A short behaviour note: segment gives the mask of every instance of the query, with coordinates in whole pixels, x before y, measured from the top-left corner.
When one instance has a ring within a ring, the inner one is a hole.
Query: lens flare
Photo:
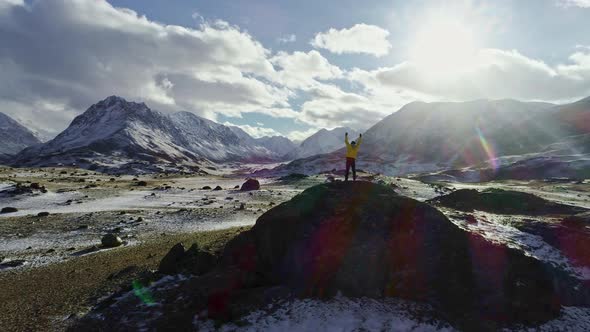
[[[488,142],[483,133],[479,127],[476,127],[476,129],[480,143],[489,160],[488,161],[492,167],[494,171],[498,170],[499,166],[499,162],[496,156],[496,153],[494,149],[493,145]]]
[[[156,303],[155,302],[148,288],[144,287],[139,281],[135,280],[132,284],[134,294],[144,303],[148,305],[152,305]]]

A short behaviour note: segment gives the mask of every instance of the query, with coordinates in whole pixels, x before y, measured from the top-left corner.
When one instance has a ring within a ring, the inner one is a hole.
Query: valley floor
[[[261,179],[262,188],[258,191],[242,192],[237,188],[245,181],[244,177],[157,175],[115,177],[73,168],[21,169],[0,168],[0,207],[15,207],[18,211],[0,215],[0,325],[16,331],[45,330],[64,330],[71,320],[84,313],[102,297],[121,287],[129,287],[132,281],[156,268],[160,260],[175,243],[184,242],[188,247],[192,242],[216,251],[231,237],[254,224],[257,218],[273,206],[290,199],[308,187],[326,181],[326,176],[322,175],[287,182],[274,179]],[[415,305],[398,301],[379,303],[372,300],[338,298],[328,302],[304,301],[280,304],[269,313],[256,312],[244,318],[245,326],[222,325],[221,330],[308,330],[313,326],[343,330],[378,330],[389,327],[394,330],[411,331],[452,330],[443,322],[423,319],[412,314]],[[528,225],[552,225],[559,221],[548,217],[532,217],[498,215],[476,211],[472,214],[478,223],[467,223],[463,214],[451,209],[439,208],[458,226],[480,234],[491,240],[507,244],[541,260],[559,267],[581,280],[590,280],[590,265],[546,239],[541,231]],[[405,178],[373,177],[363,173],[363,179],[394,185],[398,193],[423,201],[460,188],[501,188],[529,192],[547,199],[590,209],[590,183],[572,183],[506,181],[494,183],[470,184],[449,183],[429,184]],[[564,309],[562,317],[545,325],[544,330],[558,330],[565,325],[576,331],[590,328],[590,309],[570,307]],[[125,243],[116,249],[100,249],[101,236],[111,232],[119,235]],[[19,193],[14,192],[15,184],[29,185],[38,182],[47,192],[36,190]],[[37,216],[42,212],[48,212],[49,216]]]

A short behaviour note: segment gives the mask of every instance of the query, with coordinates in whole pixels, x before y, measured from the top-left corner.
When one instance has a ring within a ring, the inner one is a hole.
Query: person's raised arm
[[[362,141],[362,134],[359,134],[359,139],[358,137],[356,145],[359,146],[360,146],[360,145]]]
[[[346,146],[349,146],[350,145],[349,142],[348,138],[348,134],[346,131],[345,136],[345,142]]]

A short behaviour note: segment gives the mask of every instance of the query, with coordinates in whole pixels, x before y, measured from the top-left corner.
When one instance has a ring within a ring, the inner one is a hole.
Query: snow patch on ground
[[[366,298],[354,299],[340,296],[328,301],[312,300],[313,299],[296,300],[280,304],[270,312],[266,310],[262,310],[251,313],[244,318],[245,326],[239,326],[232,324],[227,324],[215,329],[213,322],[209,321],[204,323],[196,321],[197,329],[203,331],[340,331],[455,331],[449,324],[430,318],[418,317],[416,311],[423,311],[428,309],[417,304],[397,299],[383,299],[379,300]]]
[[[440,209],[451,221],[461,228],[473,233],[479,234],[490,241],[503,244],[509,247],[521,250],[527,255],[535,258],[541,261],[549,263],[566,271],[576,278],[583,280],[590,280],[590,269],[586,267],[573,266],[560,250],[550,245],[546,242],[540,236],[521,231],[514,227],[507,225],[511,221],[520,221],[531,217],[519,216],[505,216],[477,211],[472,214],[478,222],[476,223],[468,223],[464,219],[458,218],[456,212],[446,209]]]

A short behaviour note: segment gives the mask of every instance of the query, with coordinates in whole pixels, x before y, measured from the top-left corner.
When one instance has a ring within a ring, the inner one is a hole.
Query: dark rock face
[[[264,214],[250,231],[241,234],[227,245],[222,258],[226,265],[238,266],[262,276],[266,283],[286,285],[302,296],[323,296],[335,294],[339,291],[348,296],[391,296],[428,302],[441,311],[453,322],[468,328],[494,327],[510,323],[532,324],[553,318],[558,314],[559,308],[551,280],[540,263],[516,250],[490,243],[455,226],[443,214],[426,204],[398,195],[388,187],[365,182],[335,182],[314,187]]]
[[[5,207],[0,210],[0,214],[13,213],[18,212],[18,209],[13,207]]]
[[[247,181],[243,183],[240,189],[242,191],[246,191],[259,190],[260,188],[260,184],[258,180],[254,179],[248,179]]]
[[[223,190],[222,189],[222,187],[221,186],[217,186],[212,190],[217,191]]]
[[[502,189],[490,189],[480,192],[474,189],[461,189],[446,195],[435,198],[431,202],[459,210],[469,212],[477,210],[500,214],[546,215],[555,214],[573,214],[585,211],[585,209],[551,202],[532,194],[522,192],[501,190]]]
[[[192,245],[186,252],[183,243],[179,243],[174,246],[162,260],[159,266],[158,272],[170,275],[180,273],[186,273],[196,275],[201,275],[211,270],[216,265],[217,261],[216,257],[209,253],[204,251],[201,251],[196,244]]]
[[[161,261],[158,270],[160,273],[167,274],[172,274],[176,272],[177,265],[184,255],[185,251],[184,245],[181,243],[179,243],[174,246],[171,249],[164,257]]]

